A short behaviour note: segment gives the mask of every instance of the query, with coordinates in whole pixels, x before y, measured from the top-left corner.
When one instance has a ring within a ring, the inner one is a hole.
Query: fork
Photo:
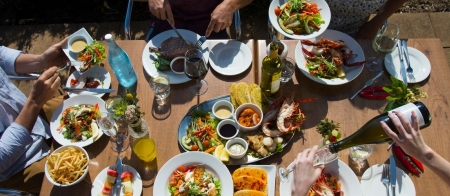
[[[206,37],[205,36],[201,36],[199,40],[197,41],[196,45],[200,50],[201,48],[201,47],[206,40]]]
[[[389,173],[389,166],[388,166],[385,164],[383,164],[382,178],[381,179],[382,182],[386,187],[387,196],[389,196],[389,175],[388,177]]]
[[[413,72],[413,70],[410,65],[410,62],[408,50],[407,41],[405,40],[400,41],[402,42],[403,47],[404,51],[403,54],[405,55],[406,61],[408,66],[406,70],[408,77],[409,78],[411,82],[415,82],[415,78]]]

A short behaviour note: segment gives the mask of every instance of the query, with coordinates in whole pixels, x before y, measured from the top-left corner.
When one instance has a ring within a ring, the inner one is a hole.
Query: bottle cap
[[[112,39],[112,35],[110,34],[106,34],[105,36],[105,40],[109,40]]]

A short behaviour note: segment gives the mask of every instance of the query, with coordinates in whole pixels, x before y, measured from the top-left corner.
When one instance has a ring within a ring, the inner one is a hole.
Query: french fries
[[[84,152],[72,147],[68,147],[68,148],[59,152],[53,153],[47,158],[47,170],[52,179],[57,183],[64,184],[71,184],[82,176],[86,169],[89,163],[87,158]]]

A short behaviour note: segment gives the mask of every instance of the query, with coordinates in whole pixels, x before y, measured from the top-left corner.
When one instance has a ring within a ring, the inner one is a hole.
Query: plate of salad
[[[84,147],[98,140],[103,135],[103,131],[100,130],[96,122],[97,117],[103,112],[107,112],[104,101],[100,98],[93,95],[79,95],[68,99],[58,106],[54,112],[50,122],[50,127],[53,138],[60,144],[64,146],[69,144],[76,145],[80,147]]]
[[[292,39],[307,39],[316,37],[322,34],[327,28],[330,22],[331,16],[330,8],[329,7],[325,0],[273,0],[270,5],[268,13],[270,22],[275,29],[283,35]]]
[[[209,195],[233,195],[233,183],[231,175],[225,165],[219,160],[213,156],[202,152],[185,152],[172,158],[163,165],[156,177],[153,191],[153,195],[170,196],[182,194],[183,195],[208,195],[206,192],[212,193]],[[200,180],[206,183],[199,183]]]

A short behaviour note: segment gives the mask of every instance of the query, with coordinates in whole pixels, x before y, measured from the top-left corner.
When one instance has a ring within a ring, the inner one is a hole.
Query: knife
[[[80,88],[66,87],[61,88],[65,91],[85,91],[97,93],[109,93],[117,91],[114,89],[106,89],[90,88]]]
[[[176,34],[186,42],[186,44],[191,45],[186,39],[184,39],[175,27],[176,26],[172,26],[173,25],[169,22],[168,18],[167,20],[175,32]]]
[[[114,194],[119,196],[120,194],[121,180],[122,182],[121,176],[123,167],[122,169],[122,161],[119,155],[117,158],[116,168],[116,172],[118,173],[117,179],[116,177],[115,188]]]
[[[400,66],[400,71],[403,81],[406,86],[408,86],[408,84],[406,72],[406,68],[404,63],[403,54],[403,49],[401,40],[398,40],[397,44],[397,48],[399,52]]]
[[[391,155],[390,158],[390,168],[389,172],[390,172],[389,176],[392,189],[393,196],[397,195],[396,194],[395,190],[396,184],[396,165],[393,155]]]
[[[410,66],[410,62],[408,48],[407,44],[407,40],[403,39],[404,40],[401,40],[403,47],[404,51],[403,51],[404,53],[404,57],[405,55],[406,62],[409,68]]]

